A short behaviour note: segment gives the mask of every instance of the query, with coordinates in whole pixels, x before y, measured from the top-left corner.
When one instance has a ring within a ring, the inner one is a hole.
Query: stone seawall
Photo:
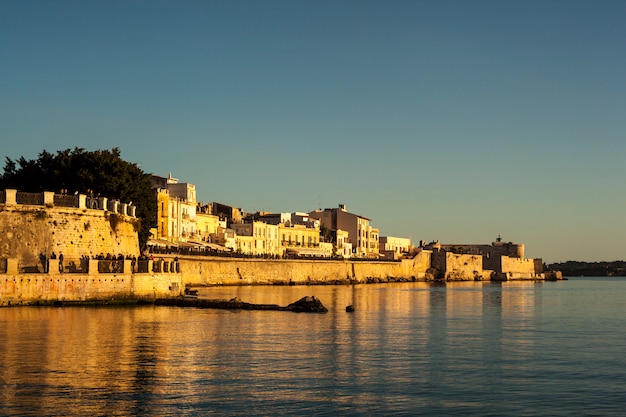
[[[437,278],[429,273],[431,256],[430,251],[423,251],[414,258],[397,262],[304,260],[300,259],[281,260],[228,258],[186,257],[178,260],[178,267],[165,272],[160,258],[154,261],[158,268],[148,267],[149,273],[98,273],[98,267],[92,267],[93,273],[14,273],[0,274],[0,306],[50,304],[70,302],[108,302],[141,300],[152,301],[158,298],[172,298],[184,295],[186,286],[229,285],[282,285],[335,284],[404,281],[431,281]],[[560,279],[558,275],[517,273],[511,274],[495,274],[491,279],[501,280],[516,279]],[[174,255],[163,255],[163,260],[169,263],[174,259]],[[125,270],[129,271],[130,261],[126,261]]]
[[[430,252],[423,252],[413,259],[391,262],[336,260],[309,260],[299,259],[281,260],[226,258],[220,258],[188,257],[180,260],[184,283],[188,285],[242,285],[299,284],[319,284],[381,282],[396,280],[424,280],[428,278],[426,272],[430,265]]]
[[[151,273],[16,273],[0,274],[0,306],[19,305],[45,305],[69,302],[112,302],[137,300],[152,301],[158,298],[170,298],[182,296],[187,286],[202,285],[227,285],[326,284],[380,282],[400,280],[426,280],[425,267],[429,262],[429,256],[423,255],[411,260],[395,262],[285,260],[190,257],[179,260],[179,272]],[[163,256],[164,261],[172,261],[175,256]]]
[[[181,274],[164,273],[160,274],[148,273],[136,274],[78,274],[59,273],[55,274],[24,274],[0,275],[0,306],[31,305],[50,305],[60,303],[87,302],[97,302],[152,301],[157,298],[167,298],[180,296],[183,290]]]

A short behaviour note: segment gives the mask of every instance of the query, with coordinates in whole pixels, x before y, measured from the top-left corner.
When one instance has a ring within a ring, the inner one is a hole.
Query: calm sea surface
[[[626,279],[617,278],[577,278],[559,282],[459,283],[444,285],[421,283],[350,286],[236,287],[202,289],[201,296],[229,299],[236,296],[247,302],[287,305],[306,295],[316,295],[330,311],[327,315],[261,311],[229,311],[165,307],[83,308],[12,307],[0,309],[0,416],[18,416],[271,415],[538,415],[625,415],[626,398]],[[355,305],[355,313],[345,313],[346,305]]]

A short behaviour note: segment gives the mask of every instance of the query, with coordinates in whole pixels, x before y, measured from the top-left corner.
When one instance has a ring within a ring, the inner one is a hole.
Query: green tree
[[[328,228],[323,224],[321,224],[320,227],[320,237],[321,235],[323,241],[326,242],[333,242],[332,234],[332,230]]]
[[[56,191],[65,190],[69,193],[93,194],[128,202],[132,201],[137,208],[136,214],[141,221],[141,227],[139,231],[139,240],[141,247],[144,247],[150,235],[149,229],[156,226],[156,212],[157,208],[156,195],[152,187],[149,175],[143,172],[138,165],[122,160],[119,148],[108,150],[86,151],[82,148],[77,148],[58,151],[55,155],[43,150],[35,161],[21,157],[15,161],[7,157],[3,173],[0,177],[0,189],[11,188],[27,192]]]

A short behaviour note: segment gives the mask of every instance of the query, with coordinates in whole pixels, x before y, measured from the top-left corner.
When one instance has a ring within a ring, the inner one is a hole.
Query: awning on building
[[[287,248],[286,251],[287,255],[303,256],[318,257],[329,257],[332,255],[326,251],[321,249],[305,248]]]
[[[200,247],[204,247],[208,248],[212,250],[224,252],[228,252],[232,251],[231,249],[217,244],[206,242],[189,242],[187,243],[192,243],[199,246]]]
[[[162,239],[150,239],[146,242],[148,246],[169,247],[175,247],[179,246],[176,243],[172,242]]]

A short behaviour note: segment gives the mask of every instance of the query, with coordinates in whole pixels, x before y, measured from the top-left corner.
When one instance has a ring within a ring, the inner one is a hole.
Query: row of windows
[[[371,241],[361,240],[359,239],[357,243],[358,247],[362,247],[360,248],[375,250],[378,246],[375,241]]]
[[[283,233],[282,236],[282,242],[296,243],[300,243],[304,244],[305,242],[305,236],[292,236],[291,234],[287,235]],[[306,236],[306,242],[310,245],[319,243],[319,239],[317,237],[311,236]]]
[[[175,217],[177,216],[177,212],[176,208],[178,207],[177,205],[173,203],[169,204],[169,206],[170,210],[168,211],[172,214],[169,214],[165,207],[165,202],[161,202],[161,206],[159,215],[162,217]],[[184,217],[188,217],[190,213],[187,207],[183,206],[181,206],[182,212],[182,216]]]

